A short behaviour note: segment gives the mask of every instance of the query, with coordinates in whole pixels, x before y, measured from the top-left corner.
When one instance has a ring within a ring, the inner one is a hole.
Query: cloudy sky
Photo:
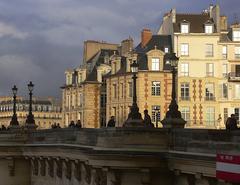
[[[64,71],[68,68],[74,68],[81,64],[83,41],[88,39],[118,43],[122,40],[130,36],[134,38],[136,45],[139,40],[140,32],[145,26],[156,32],[162,20],[162,15],[167,12],[173,7],[177,7],[177,12],[199,12],[208,7],[209,4],[218,2],[221,7],[221,13],[227,15],[232,21],[236,16],[240,21],[240,0],[220,0],[216,1],[204,0],[121,0],[0,0],[0,95],[11,95],[11,89],[14,84],[18,85],[20,95],[27,95],[27,84],[31,79],[35,85],[34,95],[39,96],[52,96],[61,97],[61,91],[59,87],[64,83]]]

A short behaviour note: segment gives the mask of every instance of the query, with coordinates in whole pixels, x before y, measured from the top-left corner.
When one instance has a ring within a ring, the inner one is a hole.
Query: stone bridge
[[[104,185],[211,185],[230,184],[216,179],[216,153],[223,153],[240,154],[240,131],[235,131],[196,129],[163,129],[141,128],[105,128],[101,129],[56,129],[29,131],[27,130],[5,131],[0,131],[0,184],[3,185]]]

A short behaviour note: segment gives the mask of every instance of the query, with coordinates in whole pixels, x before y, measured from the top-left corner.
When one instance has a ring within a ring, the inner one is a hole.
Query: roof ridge
[[[197,13],[199,14],[195,13],[178,13],[175,15],[204,15],[208,16],[210,14],[206,13],[199,13],[201,14]]]

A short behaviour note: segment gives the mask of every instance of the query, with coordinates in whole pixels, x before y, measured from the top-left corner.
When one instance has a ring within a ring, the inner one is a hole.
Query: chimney
[[[221,16],[220,19],[221,30],[222,30],[226,31],[228,27],[227,17],[225,16]]]
[[[149,42],[152,37],[152,33],[150,29],[144,28],[141,33],[141,47],[145,47],[148,42]]]

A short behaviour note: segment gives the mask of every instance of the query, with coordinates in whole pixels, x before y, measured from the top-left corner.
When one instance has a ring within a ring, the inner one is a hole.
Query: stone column
[[[195,185],[209,185],[209,183],[207,179],[202,176],[202,174],[199,174],[199,173],[195,175]]]
[[[75,180],[76,178],[79,183],[82,179],[82,176],[81,171],[82,173],[81,167],[81,163],[80,162],[76,160],[74,164],[74,174]]]
[[[82,171],[81,176],[82,174],[82,180],[83,180],[87,183],[85,184],[90,184],[91,182],[91,170],[90,166],[85,164],[86,163],[82,163],[81,167]]]
[[[148,169],[142,169],[141,172],[141,184],[144,185],[150,185],[151,183],[150,174],[150,170]]]
[[[121,174],[120,170],[108,170],[107,173],[107,185],[121,185]]]
[[[47,163],[46,168],[47,166],[47,173],[49,177],[54,177],[55,172],[54,169],[54,160],[53,160],[50,158],[48,158],[47,161],[46,165]]]
[[[179,170],[177,170],[173,173],[175,174],[174,185],[186,185],[190,184],[188,183],[188,179],[186,175],[182,174],[181,173]]]

